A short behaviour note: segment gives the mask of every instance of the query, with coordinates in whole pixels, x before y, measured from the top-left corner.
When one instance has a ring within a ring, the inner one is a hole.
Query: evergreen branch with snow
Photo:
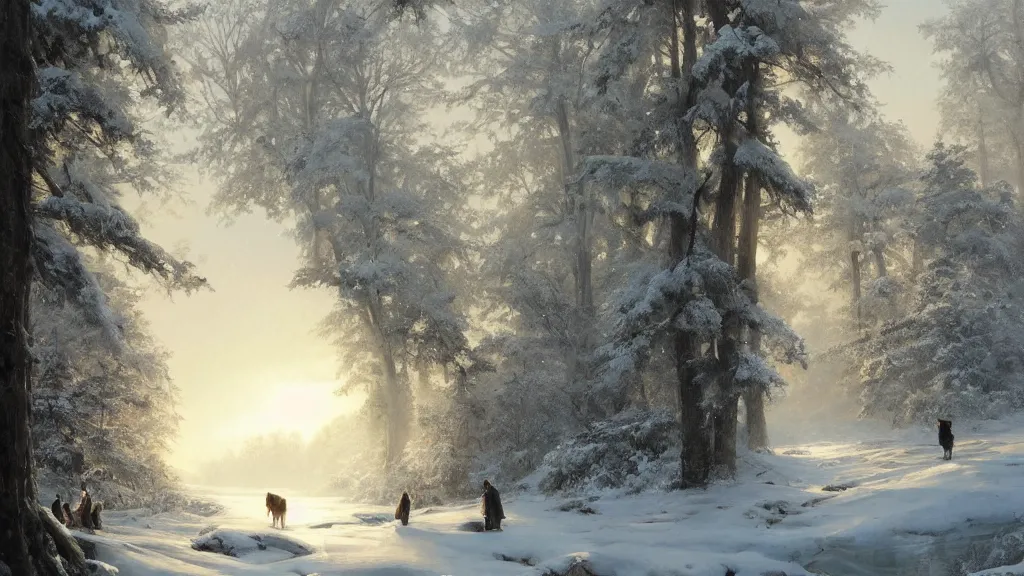
[[[159,278],[166,283],[169,289],[180,289],[188,293],[208,286],[205,279],[194,275],[192,264],[174,259],[161,248],[142,237],[137,222],[117,206],[82,202],[70,197],[50,196],[35,204],[34,209],[38,217],[62,223],[71,234],[90,245],[102,250],[112,250],[126,257],[130,265]]]

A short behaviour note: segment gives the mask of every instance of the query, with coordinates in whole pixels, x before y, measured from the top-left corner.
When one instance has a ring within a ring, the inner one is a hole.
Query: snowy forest
[[[949,0],[920,29],[938,59],[942,83],[934,145],[922,150],[900,121],[886,117],[869,85],[890,66],[851,45],[847,31],[883,10],[879,0],[225,0],[188,4],[166,0],[7,0],[0,15],[0,182],[0,271],[4,276],[0,305],[0,489],[0,522],[23,527],[22,536],[0,535],[0,574],[57,574],[39,553],[44,527],[25,506],[38,498],[33,481],[69,494],[84,482],[110,509],[195,507],[165,457],[178,431],[177,386],[166,364],[170,355],[138,307],[143,293],[158,289],[181,298],[214,288],[216,274],[149,239],[124,197],[146,195],[168,203],[187,195],[180,173],[195,169],[217,186],[208,209],[226,218],[252,212],[286,225],[300,253],[290,288],[328,293],[335,307],[312,326],[337,352],[338,394],[365,394],[366,403],[307,440],[279,433],[258,437],[204,465],[201,480],[257,488],[287,483],[289,468],[307,470],[305,486],[364,502],[391,503],[405,489],[420,506],[474,497],[483,478],[511,490],[536,488],[547,494],[697,489],[735,478],[746,454],[773,451],[769,413],[799,391],[817,394],[886,429],[1005,418],[1024,408],[1024,4],[1019,0]],[[171,135],[189,134],[187,150],[170,146]],[[799,420],[811,403],[786,413]]]

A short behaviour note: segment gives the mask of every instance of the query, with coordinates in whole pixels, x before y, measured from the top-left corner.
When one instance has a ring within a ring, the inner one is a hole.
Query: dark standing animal
[[[943,460],[951,460],[954,443],[954,436],[951,429],[952,423],[950,420],[946,420],[938,419],[938,435],[939,443],[943,449]]]
[[[501,531],[501,520],[505,519],[499,493],[487,479],[483,482],[484,492],[482,498],[482,512],[485,519],[485,531],[494,530]]]
[[[51,510],[54,516],[59,522],[63,523],[63,512],[61,499],[58,493],[55,500],[51,505]]]
[[[409,517],[411,506],[411,501],[407,492],[403,492],[400,502],[395,513],[395,519],[399,519],[403,526],[407,526],[409,522]]]
[[[286,499],[274,494],[268,492],[266,496],[266,505],[268,515],[273,514],[272,526],[276,527],[280,520],[280,529],[285,529],[285,518],[287,510],[287,506]]]

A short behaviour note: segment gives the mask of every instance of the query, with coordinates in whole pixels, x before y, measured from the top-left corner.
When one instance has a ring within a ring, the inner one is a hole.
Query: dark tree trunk
[[[733,362],[737,348],[740,328],[731,319],[725,318],[722,337],[718,343],[718,357],[722,379],[720,386],[722,394],[718,399],[718,407],[713,411],[714,433],[714,464],[723,474],[732,475],[736,468],[736,444],[738,409],[738,398],[732,378]],[[740,180],[739,170],[733,161],[737,148],[732,129],[723,134],[725,152],[721,168],[720,184],[715,204],[715,213],[713,232],[716,253],[721,260],[731,265],[735,265],[736,202]]]
[[[738,265],[738,271],[741,278],[747,281],[748,297],[756,304],[759,300],[759,293],[756,282],[756,260],[761,198],[761,185],[758,175],[748,174],[744,196]],[[748,433],[747,443],[750,450],[759,450],[768,448],[768,435],[765,411],[765,391],[760,389],[745,390],[743,397],[746,410],[746,421]],[[753,327],[748,327],[748,350],[755,355],[760,353],[761,336],[759,330]]]
[[[737,268],[740,278],[746,281],[748,296],[755,305],[760,301],[757,283],[757,255],[761,202],[761,182],[758,174],[748,173],[746,181],[743,203]],[[748,448],[752,450],[768,449],[768,435],[765,411],[765,391],[760,389],[745,390],[744,397],[748,435],[747,442]],[[760,70],[755,65],[752,82],[753,93],[748,100],[747,113],[747,129],[750,138],[762,138],[761,110],[758,105],[758,91],[760,87]],[[759,330],[753,327],[747,327],[749,352],[753,354],[761,354],[761,335]]]
[[[682,448],[681,453],[681,486],[686,489],[707,486],[712,466],[710,437],[707,414],[703,404],[704,396],[702,387],[695,381],[690,362],[696,357],[700,347],[687,332],[677,331],[673,336],[673,350],[675,359],[680,415]],[[676,0],[672,5],[671,54],[672,77],[681,81],[685,67],[687,81],[685,97],[679,99],[684,103],[679,115],[680,128],[679,157],[680,163],[696,173],[697,167],[697,149],[691,127],[686,126],[682,118],[695,101],[696,91],[689,80],[692,69],[697,57],[696,44],[695,0]],[[688,222],[684,215],[674,212],[669,221],[670,234],[669,251],[670,265],[679,265],[685,258],[689,240],[690,226],[695,226],[697,222]],[[681,68],[679,59],[680,39],[680,26],[683,34],[683,63]]]
[[[723,474],[732,475],[736,469],[736,444],[738,409],[738,397],[732,377],[734,356],[738,346],[740,328],[733,320],[726,318],[723,335],[717,346],[719,362],[723,380],[721,384],[722,394],[713,413],[714,431],[714,464]],[[719,258],[730,265],[735,265],[736,207],[741,175],[734,159],[738,146],[736,139],[736,119],[731,114],[720,128],[724,151],[720,168],[721,174],[718,193],[715,204],[715,215],[713,227],[714,248]],[[712,0],[706,3],[716,32],[730,23],[728,16],[731,6],[723,0]],[[736,80],[729,80],[724,88],[730,95],[740,88]]]
[[[389,346],[382,351],[382,360],[385,370],[385,387],[384,396],[386,404],[387,431],[385,461],[387,466],[391,467],[401,460],[408,440],[413,407],[408,391],[404,385],[404,380],[398,375],[395,365],[394,356]]]
[[[20,576],[45,576],[65,574],[44,525],[34,483],[31,428],[31,360],[29,348],[29,303],[32,274],[30,256],[32,237],[30,208],[32,163],[28,124],[34,77],[30,51],[30,0],[4,0],[0,5],[0,156],[0,572]],[[75,563],[76,574],[82,566]]]

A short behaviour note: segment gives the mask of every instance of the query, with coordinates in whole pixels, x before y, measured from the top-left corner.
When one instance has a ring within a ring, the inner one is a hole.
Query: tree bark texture
[[[34,72],[31,57],[30,0],[3,0],[0,4],[0,572],[20,576],[45,576],[66,574],[47,535],[40,513],[34,480],[31,428],[31,363],[29,333],[29,308],[32,273],[30,254],[32,239],[30,204],[31,196],[32,153],[28,123],[31,111],[30,103],[34,86]],[[82,567],[71,562],[76,571]]]
[[[881,248],[873,248],[872,251],[876,266],[878,278],[882,278],[887,277],[887,267],[884,253]]]
[[[721,393],[713,413],[714,431],[714,464],[723,474],[732,475],[736,468],[736,444],[738,409],[738,397],[731,374],[734,368],[732,364],[737,348],[739,327],[726,318],[722,336],[718,343],[718,358],[723,379],[720,383]],[[715,206],[713,233],[716,253],[721,260],[735,266],[736,202],[741,175],[733,160],[738,147],[732,130],[727,130],[723,137],[725,151],[721,168],[721,179]]]
[[[757,283],[757,256],[761,203],[761,181],[758,174],[748,172],[744,192],[737,267],[740,278],[746,281],[747,295],[754,304],[759,304],[759,291]],[[747,443],[750,450],[768,449],[768,433],[765,412],[765,390],[753,389],[745,391],[743,395],[746,412],[746,421],[748,434]],[[747,111],[747,131],[750,138],[762,138],[761,110],[758,105],[758,91],[760,87],[760,70],[756,65],[752,72],[752,93],[748,100]],[[761,334],[757,328],[747,326],[747,346],[751,354],[761,354]]]
[[[726,318],[722,337],[717,345],[720,370],[723,375],[720,385],[722,393],[718,400],[718,406],[713,412],[714,432],[713,444],[714,466],[725,475],[734,475],[736,468],[736,440],[739,396],[732,378],[734,356],[738,349],[740,327]],[[734,160],[738,147],[735,114],[730,114],[720,128],[724,152],[720,169],[720,182],[715,204],[715,214],[712,233],[715,251],[721,260],[734,266],[736,253],[736,206],[742,176]],[[728,16],[730,7],[724,0],[712,0],[706,3],[716,32],[730,23]],[[735,79],[730,79],[724,88],[729,95],[735,93],[740,87]]]
[[[708,418],[704,405],[704,391],[695,380],[691,364],[699,352],[701,346],[686,332],[676,331],[672,338],[677,380],[682,445],[681,454],[681,487],[686,488],[699,488],[708,485],[712,464],[711,442]],[[695,104],[696,90],[690,81],[692,70],[697,58],[696,43],[697,34],[695,0],[676,0],[672,4],[671,25],[671,75],[682,84],[685,71],[686,83],[680,87],[687,92],[680,100],[683,104],[679,114],[680,129],[679,160],[681,164],[696,173],[697,167],[697,150],[691,127],[686,125],[683,118],[687,110]],[[686,257],[690,228],[696,222],[688,222],[684,214],[673,213],[669,218],[670,235],[669,250],[670,266],[680,265]],[[682,32],[683,66],[679,62],[680,28]]]
[[[756,262],[761,196],[761,185],[759,177],[755,174],[748,174],[744,196],[738,262],[738,271],[741,278],[747,282],[748,297],[756,304],[759,300],[759,293],[756,282]],[[750,450],[759,450],[768,448],[768,433],[765,412],[765,391],[758,389],[746,390],[743,395],[746,412],[746,421],[748,433],[747,443]],[[748,334],[747,343],[750,353],[760,354],[761,336],[759,330],[753,327],[747,327]]]

